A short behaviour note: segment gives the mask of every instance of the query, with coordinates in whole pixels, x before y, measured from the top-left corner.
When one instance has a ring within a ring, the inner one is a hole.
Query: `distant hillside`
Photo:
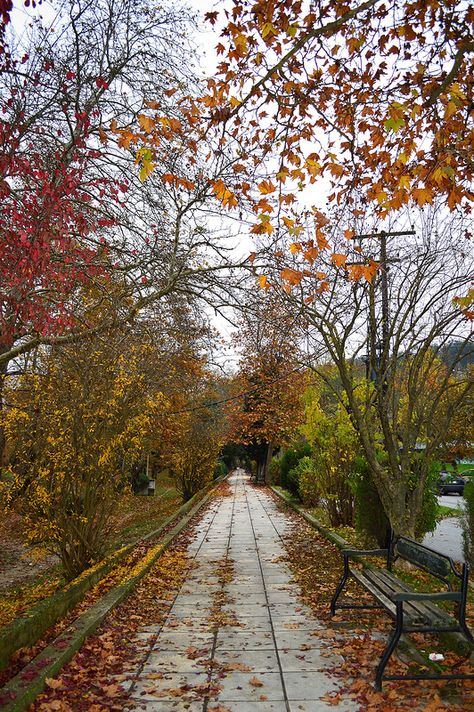
[[[439,357],[451,367],[455,364],[456,369],[464,370],[470,364],[474,363],[474,340],[471,339],[466,341],[453,341],[444,345],[439,351]]]

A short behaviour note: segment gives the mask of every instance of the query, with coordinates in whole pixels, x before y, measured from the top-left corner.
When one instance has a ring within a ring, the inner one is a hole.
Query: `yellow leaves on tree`
[[[272,193],[276,191],[276,187],[271,180],[263,180],[258,186],[259,190],[263,195],[267,195]]]
[[[151,150],[147,148],[142,148],[137,151],[135,163],[140,166],[139,177],[143,183],[152,173],[156,165],[153,162],[153,155]]]
[[[146,350],[120,339],[120,350],[116,340],[110,338],[107,342],[93,340],[55,350],[37,361],[37,372],[24,374],[7,392],[12,407],[3,411],[3,425],[9,445],[10,463],[14,478],[6,488],[5,495],[17,501],[23,513],[30,542],[44,546],[60,556],[66,577],[72,579],[101,556],[106,542],[110,517],[118,498],[125,496],[128,490],[126,477],[127,465],[143,447],[149,433],[153,414],[164,406],[163,397],[157,392],[153,398],[147,393],[142,364],[148,357]]]

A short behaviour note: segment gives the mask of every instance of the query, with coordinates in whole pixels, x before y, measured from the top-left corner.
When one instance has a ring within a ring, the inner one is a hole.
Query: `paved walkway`
[[[263,491],[250,487],[242,471],[237,471],[229,480],[234,496],[220,498],[209,508],[196,529],[196,537],[188,551],[194,563],[162,626],[143,629],[139,634],[152,640],[152,649],[132,689],[132,703],[136,709],[158,712],[228,712],[320,712],[335,708],[320,698],[338,689],[337,679],[329,672],[339,661],[321,649],[318,637],[319,623],[298,600],[298,589],[291,581],[290,569],[278,558],[285,553],[280,538],[291,531],[286,516],[278,511],[271,497]],[[337,706],[339,712],[359,709],[357,704],[350,702]],[[212,693],[210,699],[204,695],[207,690]]]

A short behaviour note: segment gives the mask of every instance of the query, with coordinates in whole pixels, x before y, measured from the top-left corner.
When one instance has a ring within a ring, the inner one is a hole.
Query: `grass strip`
[[[321,524],[314,516],[302,509],[299,503],[299,500],[282,488],[273,486],[270,486],[270,489],[287,504],[301,515],[311,526],[319,531],[326,538],[333,543],[340,549],[349,548],[354,548],[345,539],[330,530]]]

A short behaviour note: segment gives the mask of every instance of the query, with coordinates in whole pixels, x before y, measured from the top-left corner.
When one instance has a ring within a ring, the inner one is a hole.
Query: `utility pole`
[[[379,262],[381,269],[381,278],[380,282],[381,292],[381,347],[379,360],[376,362],[378,366],[388,361],[390,347],[389,310],[388,274],[387,241],[387,237],[407,236],[416,234],[415,229],[405,231],[395,231],[354,235],[352,239],[362,241],[363,239],[380,238]],[[377,334],[368,333],[368,350],[367,359],[368,365],[367,374],[371,380],[375,381],[376,375],[371,368],[372,358],[376,358],[376,354],[369,353],[370,344],[374,343],[376,350],[378,345]],[[382,386],[384,393],[386,389],[386,379],[384,374]],[[367,323],[370,330],[370,318]]]

